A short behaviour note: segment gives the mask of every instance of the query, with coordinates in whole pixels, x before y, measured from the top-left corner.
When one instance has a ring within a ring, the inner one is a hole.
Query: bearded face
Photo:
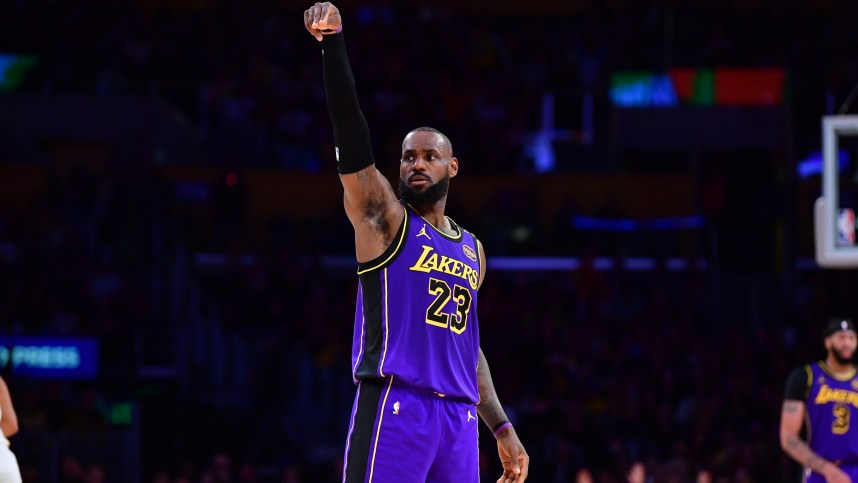
[[[450,176],[446,173],[439,181],[433,183],[425,177],[425,175],[416,174],[411,177],[408,182],[400,178],[398,187],[399,197],[412,206],[426,206],[433,205],[445,197],[448,193]]]
[[[839,363],[844,365],[851,364],[858,344],[858,337],[855,332],[848,330],[842,330],[830,335],[826,340],[826,348],[831,356]]]

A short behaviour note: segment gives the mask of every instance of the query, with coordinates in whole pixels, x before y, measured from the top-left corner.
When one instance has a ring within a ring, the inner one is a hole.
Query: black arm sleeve
[[[324,84],[329,114],[332,120],[338,169],[339,173],[346,174],[357,172],[373,164],[373,159],[370,134],[366,120],[359,106],[354,78],[349,63],[343,33],[322,36]]]
[[[808,379],[809,369],[807,366],[803,366],[792,371],[787,380],[784,397],[785,400],[791,400],[806,401],[808,396]]]

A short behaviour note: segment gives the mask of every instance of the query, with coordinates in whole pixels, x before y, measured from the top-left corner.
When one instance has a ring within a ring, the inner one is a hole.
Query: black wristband
[[[495,425],[492,431],[494,437],[497,439],[499,435],[509,428],[512,427],[512,423],[507,420],[505,420]]]
[[[366,120],[359,106],[354,79],[349,62],[345,45],[343,32],[323,36],[323,52],[324,84],[328,110],[332,121],[338,171],[342,174],[354,173],[374,164],[369,130]]]

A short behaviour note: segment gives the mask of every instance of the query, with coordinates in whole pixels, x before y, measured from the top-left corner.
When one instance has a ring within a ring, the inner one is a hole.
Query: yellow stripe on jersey
[[[850,374],[846,376],[840,377],[836,376],[830,369],[824,361],[820,361],[819,366],[821,370],[834,379],[841,382],[848,381],[854,378],[858,372],[854,366],[853,366]]]
[[[435,231],[439,234],[448,239],[454,241],[458,241],[462,239],[463,235],[463,230],[448,217],[445,217],[451,222],[451,226],[454,225],[457,232],[456,236],[452,236],[442,231],[430,222],[417,211],[411,204],[407,205],[430,226]]]

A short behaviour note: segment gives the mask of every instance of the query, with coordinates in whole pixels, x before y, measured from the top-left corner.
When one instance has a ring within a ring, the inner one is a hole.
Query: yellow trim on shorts
[[[368,483],[372,483],[374,470],[374,465],[376,456],[378,441],[380,437],[380,430],[386,405],[386,403],[392,384],[394,376],[391,376],[389,384],[383,401],[376,432],[376,436],[371,464],[371,468]]]

